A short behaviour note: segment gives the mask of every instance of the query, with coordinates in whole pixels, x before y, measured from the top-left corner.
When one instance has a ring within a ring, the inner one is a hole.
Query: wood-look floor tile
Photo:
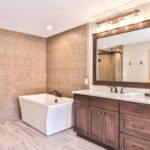
[[[71,129],[67,130],[51,136],[46,136],[36,130],[35,129],[19,120],[20,121],[6,122],[0,122],[0,150],[107,150],[105,149],[92,143],[77,136],[76,137],[76,133]]]

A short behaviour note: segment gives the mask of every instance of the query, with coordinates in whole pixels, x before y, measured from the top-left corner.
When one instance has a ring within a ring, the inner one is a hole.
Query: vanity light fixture
[[[111,18],[106,19],[98,22],[96,23],[97,27],[97,33],[106,31],[106,30],[110,30],[115,29],[119,27],[123,27],[131,24],[137,23],[141,21],[140,18],[140,11],[139,9],[135,9],[135,10],[129,12],[123,13],[125,14],[120,14]],[[103,29],[102,27],[103,25]],[[132,18],[134,19],[131,19]],[[105,28],[105,31],[104,29]]]

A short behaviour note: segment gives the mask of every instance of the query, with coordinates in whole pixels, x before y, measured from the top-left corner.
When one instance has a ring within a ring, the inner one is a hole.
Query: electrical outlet
[[[84,81],[85,85],[88,85],[88,79],[86,77]]]

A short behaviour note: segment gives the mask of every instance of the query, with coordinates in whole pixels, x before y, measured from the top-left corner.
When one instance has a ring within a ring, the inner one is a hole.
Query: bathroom
[[[59,150],[72,150],[76,149],[83,150],[150,150],[150,63],[150,0],[116,0],[112,1],[106,0],[93,0],[89,1],[67,0],[58,1],[48,0],[43,1],[37,0],[26,0],[21,1],[17,0],[2,0],[0,3],[0,103],[0,150]]]

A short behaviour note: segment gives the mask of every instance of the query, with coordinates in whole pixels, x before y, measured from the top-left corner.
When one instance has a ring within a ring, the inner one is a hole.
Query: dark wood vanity
[[[78,135],[89,140],[94,142],[110,150],[150,150],[150,104],[145,104],[137,103],[137,100],[129,102],[127,98],[126,101],[120,100],[113,97],[107,98],[95,97],[91,95],[85,96],[86,94],[78,93],[74,93],[74,101],[75,129]],[[138,88],[144,88],[150,89],[150,77],[149,64],[143,63],[143,62],[147,57],[147,63],[150,62],[149,45],[147,49],[144,42],[143,44],[144,35],[150,35],[150,20],[147,20],[136,24],[132,24],[124,27],[121,27],[103,32],[97,33],[93,35],[93,85],[108,86],[112,87],[116,89],[118,85],[121,90],[110,90],[111,94],[112,92],[116,93],[123,94],[123,87]],[[146,51],[145,55],[142,59],[142,52]],[[144,65],[146,65],[147,71],[140,69],[144,68]],[[143,40],[135,40],[139,37]],[[150,42],[149,38],[144,41]],[[147,75],[146,78],[142,75]],[[141,47],[138,45],[144,45]],[[138,57],[138,51],[140,55]]]
[[[97,97],[91,96],[87,96],[78,94],[74,94],[74,100],[75,100],[74,104],[75,126],[74,126],[78,136],[80,136],[84,138],[100,145],[110,150],[150,150],[150,107],[149,105],[137,103],[121,101],[117,100]]]

